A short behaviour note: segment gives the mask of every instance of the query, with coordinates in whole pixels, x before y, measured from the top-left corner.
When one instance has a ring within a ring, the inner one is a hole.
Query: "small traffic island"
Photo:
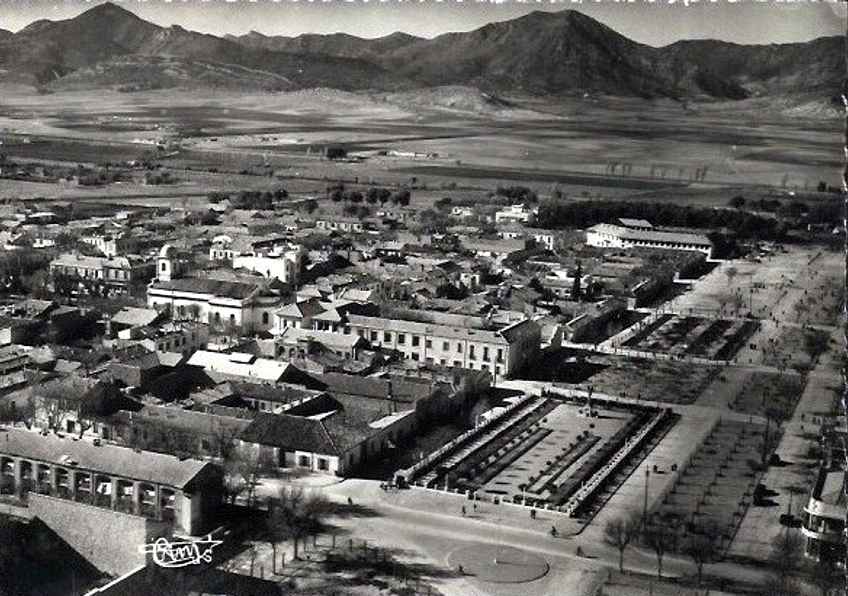
[[[462,575],[467,576],[479,581],[495,583],[524,583],[534,581],[541,578],[547,574],[550,568],[548,563],[541,556],[511,546],[488,544],[472,544],[453,551],[448,557],[448,563],[452,569],[459,570]]]

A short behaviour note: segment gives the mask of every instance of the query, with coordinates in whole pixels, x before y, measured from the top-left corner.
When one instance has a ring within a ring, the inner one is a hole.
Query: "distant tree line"
[[[510,186],[506,187],[498,186],[495,192],[496,196],[504,197],[515,203],[527,203],[534,204],[538,202],[538,197],[537,193],[528,187],[520,186]]]
[[[289,195],[287,189],[279,188],[274,190],[261,191],[257,190],[245,190],[235,193],[217,192],[211,192],[207,196],[211,203],[218,203],[228,200],[233,207],[237,209],[262,210],[273,210],[275,201],[287,199]]]
[[[157,171],[149,171],[145,173],[145,183],[149,185],[162,185],[173,184],[177,182],[177,179],[169,171],[163,170],[159,170]]]
[[[645,219],[658,226],[667,226],[714,229],[725,228],[741,239],[782,239],[785,233],[785,225],[780,221],[744,211],[683,206],[674,204],[613,201],[583,201],[568,203],[546,201],[539,206],[538,226],[545,228],[584,228],[600,223],[614,223],[619,218]]]
[[[344,183],[340,183],[327,186],[326,191],[327,197],[334,202],[345,202],[357,204],[365,202],[373,205],[379,203],[381,206],[388,202],[393,205],[408,206],[411,200],[411,193],[408,188],[404,188],[394,191],[381,187],[371,187],[364,193],[355,189],[346,188]]]
[[[818,199],[808,202],[796,199],[785,202],[774,198],[762,197],[757,200],[748,200],[743,196],[737,195],[730,200],[729,205],[736,209],[749,209],[755,211],[761,211],[773,213],[780,217],[790,219],[804,219],[804,223],[818,224],[834,222],[838,222],[841,218],[842,204],[839,199]]]

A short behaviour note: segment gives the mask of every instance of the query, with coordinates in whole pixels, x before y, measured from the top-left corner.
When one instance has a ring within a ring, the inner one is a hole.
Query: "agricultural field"
[[[388,95],[320,90],[270,94],[209,93],[200,101],[190,93],[153,91],[137,93],[98,92],[96,101],[85,91],[38,96],[14,87],[4,90],[4,102],[0,109],[0,137],[4,152],[12,156],[72,162],[137,159],[158,141],[180,144],[178,153],[160,159],[163,166],[234,172],[264,164],[286,178],[373,180],[380,184],[408,183],[413,176],[429,188],[454,185],[460,189],[494,189],[497,185],[524,184],[546,195],[556,186],[569,197],[618,199],[637,196],[690,204],[726,206],[731,190],[755,195],[767,186],[802,189],[815,187],[820,179],[831,180],[841,161],[838,153],[839,125],[816,121],[815,135],[802,118],[764,121],[759,113],[713,106],[708,112],[683,112],[678,103],[656,100],[648,118],[642,102],[636,119],[631,99],[567,99],[552,106],[517,96],[511,109],[450,109],[439,103],[415,102]],[[338,144],[368,157],[360,162],[331,162],[320,159],[320,147]],[[706,167],[709,173],[703,181],[693,182],[694,170]],[[467,105],[453,100],[446,105]]]

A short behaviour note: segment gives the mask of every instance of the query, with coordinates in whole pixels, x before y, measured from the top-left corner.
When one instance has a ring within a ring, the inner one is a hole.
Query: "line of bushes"
[[[477,490],[506,469],[522,456],[531,450],[540,442],[553,432],[551,429],[543,428],[536,428],[527,438],[521,440],[518,444],[514,446],[504,455],[490,464],[483,467],[483,472],[478,476],[469,479],[465,482],[460,482],[463,488]],[[480,469],[480,465],[474,468],[470,468],[470,470]]]
[[[557,405],[550,400],[515,424],[503,429],[494,437],[459,463],[450,473],[458,477],[468,477],[470,472],[481,465],[505,446],[520,435],[524,433],[538,421],[546,415]]]
[[[644,410],[639,413],[605,442],[603,446],[590,455],[572,476],[566,481],[558,486],[555,492],[552,492],[551,499],[556,505],[562,505],[586,482],[590,480],[625,444],[629,437],[633,436],[646,424],[651,420],[654,412]]]
[[[557,489],[556,480],[560,475],[593,447],[597,442],[601,440],[600,436],[589,433],[588,435],[584,433],[576,436],[576,444],[572,443],[559,455],[540,473],[539,479],[546,475],[551,476],[545,484],[544,488],[553,494]],[[534,483],[528,490],[532,492],[538,492]]]

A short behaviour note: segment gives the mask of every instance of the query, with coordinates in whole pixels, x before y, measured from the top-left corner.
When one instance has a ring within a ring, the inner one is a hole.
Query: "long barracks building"
[[[373,317],[350,314],[343,332],[359,335],[369,341],[373,345],[398,351],[407,359],[433,364],[493,372],[498,377],[511,377],[536,357],[540,348],[541,330],[536,322],[526,319],[511,324],[499,329],[481,329],[468,326],[456,326],[379,317]]]

